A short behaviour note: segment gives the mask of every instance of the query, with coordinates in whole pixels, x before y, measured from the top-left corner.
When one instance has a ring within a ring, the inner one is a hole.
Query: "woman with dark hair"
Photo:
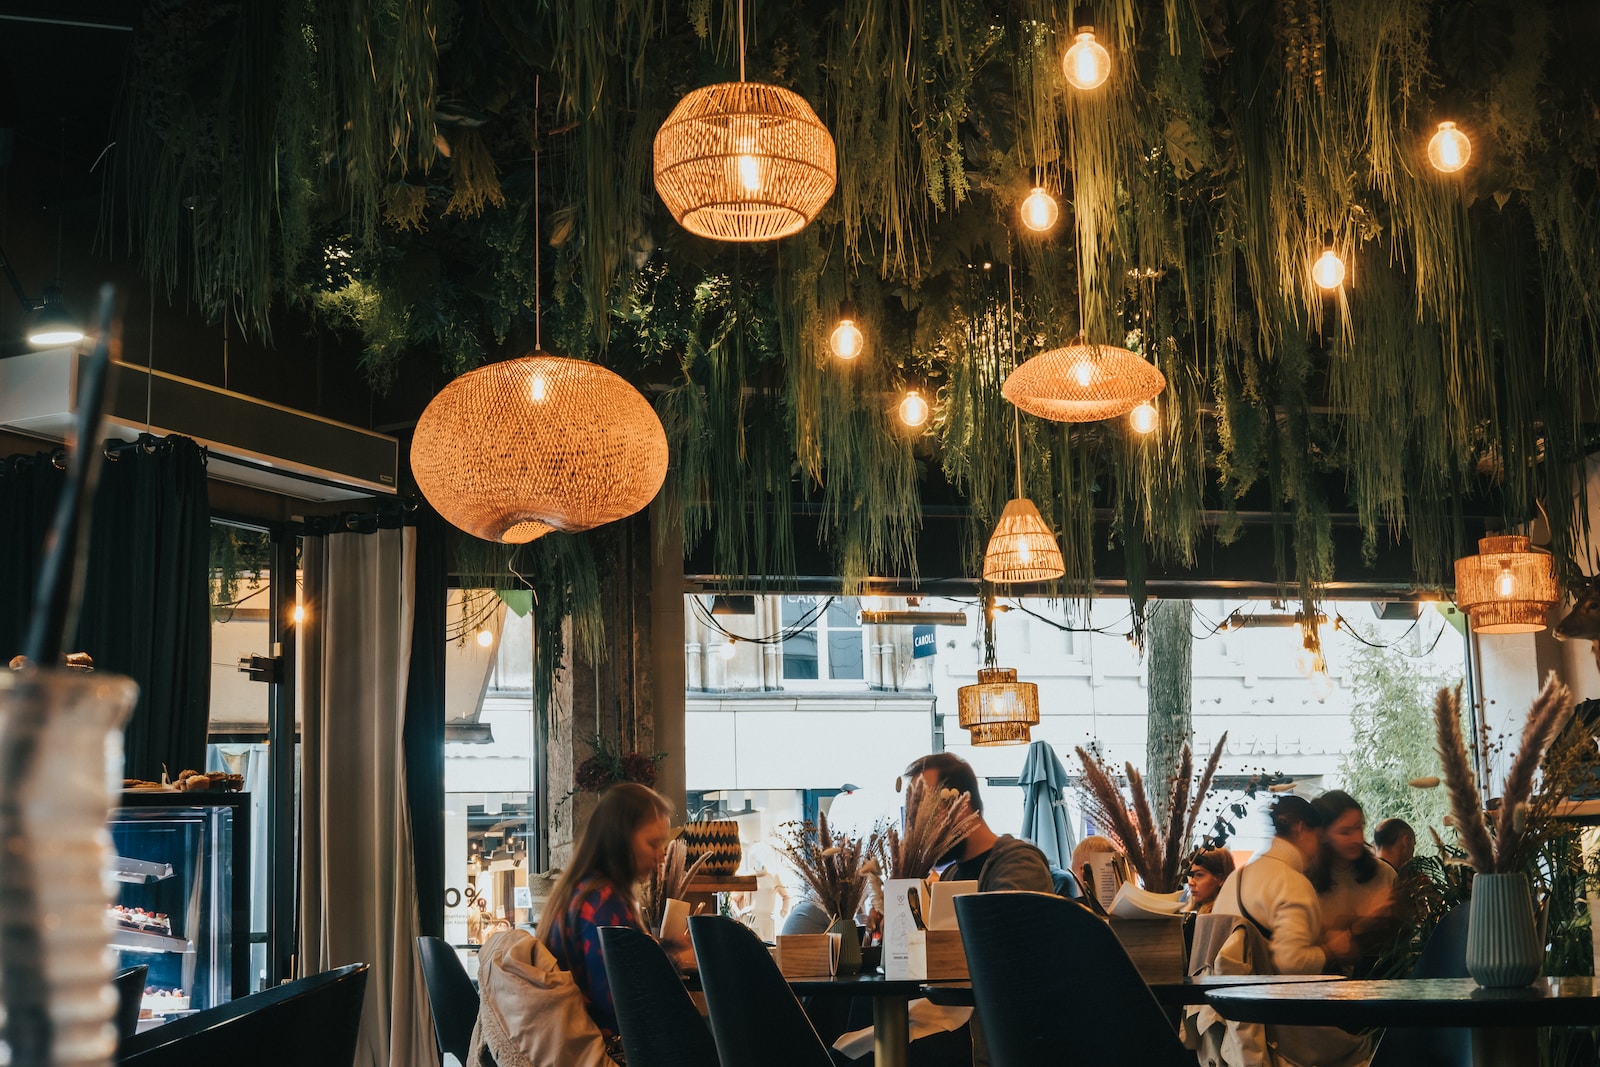
[[[1308,875],[1318,893],[1325,929],[1350,931],[1358,958],[1367,959],[1378,957],[1395,932],[1394,869],[1377,858],[1365,839],[1365,815],[1360,803],[1344,790],[1329,790],[1311,801],[1322,823],[1319,856]]]
[[[583,994],[585,1008],[613,1046],[619,1031],[597,932],[601,926],[630,926],[643,931],[635,894],[637,884],[661,864],[670,835],[669,806],[664,798],[645,786],[626,782],[613,785],[603,793],[574,849],[571,861],[557,880],[543,908],[537,935],[563,970],[568,971]]]
[[[1189,894],[1183,910],[1203,914],[1210,913],[1223,885],[1236,868],[1232,853],[1224,848],[1201,848],[1196,851],[1190,861],[1187,881]]]

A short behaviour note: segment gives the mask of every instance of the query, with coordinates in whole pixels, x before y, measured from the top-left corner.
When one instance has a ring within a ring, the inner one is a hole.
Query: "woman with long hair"
[[[569,972],[583,994],[586,1010],[609,1039],[615,1039],[619,1031],[597,931],[600,926],[630,926],[644,931],[636,899],[636,886],[661,864],[670,835],[670,807],[664,798],[646,786],[618,782],[603,793],[575,847],[571,860],[553,887],[542,912],[536,935],[563,969]]]
[[[1327,790],[1311,802],[1322,822],[1320,852],[1308,875],[1319,896],[1324,929],[1350,931],[1358,959],[1369,962],[1381,954],[1396,933],[1394,892],[1395,870],[1379,860],[1365,838],[1365,814],[1359,802],[1344,790]]]

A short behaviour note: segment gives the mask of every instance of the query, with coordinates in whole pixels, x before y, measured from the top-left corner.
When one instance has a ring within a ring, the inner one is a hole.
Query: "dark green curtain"
[[[424,504],[416,521],[416,571],[415,602],[403,738],[406,764],[407,798],[412,827],[416,893],[421,934],[443,937],[445,872],[444,777],[445,678],[448,567],[445,523]]]
[[[108,455],[94,503],[89,561],[76,637],[69,649],[91,654],[98,669],[126,675],[137,681],[141,692],[126,734],[126,775],[156,780],[165,765],[174,777],[182,770],[204,768],[209,709],[210,623],[208,587],[209,519],[204,450],[187,438],[145,436],[136,445],[114,448]],[[13,457],[0,464],[0,568],[0,651],[8,658],[20,649],[31,609],[39,553],[64,477],[46,452],[32,457]]]

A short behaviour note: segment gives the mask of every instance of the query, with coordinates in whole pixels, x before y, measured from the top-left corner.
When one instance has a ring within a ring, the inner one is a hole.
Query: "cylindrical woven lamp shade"
[[[1037,582],[1061,577],[1064,573],[1063,557],[1058,545],[1036,506],[1026,498],[1009,500],[989,541],[985,555],[983,571],[983,580],[998,583]]]
[[[1159,395],[1167,383],[1160,370],[1135,353],[1115,346],[1078,343],[1044,352],[1013,369],[1001,388],[1005,398],[1022,410],[1039,417],[1062,422],[1093,422],[1119,417]]]
[[[1530,538],[1514,535],[1485,537],[1479,540],[1479,553],[1455,561],[1456,603],[1467,613],[1473,631],[1489,634],[1510,634],[1535,632],[1546,628],[1550,608],[1558,601],[1559,595],[1552,557],[1547,553],[1530,551]],[[1508,596],[1503,587],[1507,582],[1511,588]]]
[[[693,91],[680,100],[657,133],[654,144],[654,174],[657,191],[674,218],[690,232],[711,239],[734,242],[766,241],[798,233],[815,217],[835,189],[837,164],[833,139],[808,103],[790,90],[760,83],[721,83]]]
[[[1018,672],[1012,668],[983,668],[978,671],[979,683],[958,688],[958,719],[960,726],[970,731],[972,745],[979,746],[1023,744],[1030,740],[1030,727],[1039,723],[1040,716],[1037,684],[1018,682]]]
[[[447,521],[483,540],[522,544],[552,529],[579,532],[633,514],[650,502],[664,481],[669,453],[663,427],[647,400],[621,377],[594,363],[539,353],[474,369],[450,382],[428,405],[417,424],[411,450],[412,471],[423,494]]]

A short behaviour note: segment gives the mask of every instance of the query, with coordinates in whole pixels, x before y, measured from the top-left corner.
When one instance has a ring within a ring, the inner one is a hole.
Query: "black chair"
[[[448,1052],[459,1062],[466,1065],[471,1034],[479,1011],[479,995],[467,974],[454,948],[438,937],[418,936],[416,944],[432,1016],[437,1049],[441,1058]]]
[[[118,997],[118,1005],[115,1020],[119,1048],[137,1033],[137,1026],[147,979],[148,965],[137,965],[118,972],[113,978],[112,982]]]
[[[151,1029],[126,1041],[117,1061],[124,1067],[171,1067],[175,1064],[216,1063],[234,1067],[351,1067],[354,1060],[369,970],[367,964],[353,964],[268,989]]]
[[[629,1067],[718,1067],[719,1061],[714,1038],[689,995],[671,960],[656,941],[636,928],[620,927],[600,927],[599,937],[621,1036]]]
[[[1390,1027],[1381,1037],[1369,1067],[1472,1067],[1473,1057],[1470,1030],[1461,1028],[1428,1028]],[[1465,962],[1469,904],[1462,904],[1442,916],[1408,976],[1414,979],[1469,977]]]
[[[688,920],[721,1067],[831,1067],[833,1061],[764,945],[751,930],[724,915],[693,916]]]
[[[955,904],[977,1009],[993,1067],[1058,1067],[1061,1063],[1123,1063],[1151,1067],[1194,1067],[1194,1053],[1185,1049],[1165,1014],[1108,925],[1084,907],[1060,896],[1027,892],[994,892],[957,896]]]

